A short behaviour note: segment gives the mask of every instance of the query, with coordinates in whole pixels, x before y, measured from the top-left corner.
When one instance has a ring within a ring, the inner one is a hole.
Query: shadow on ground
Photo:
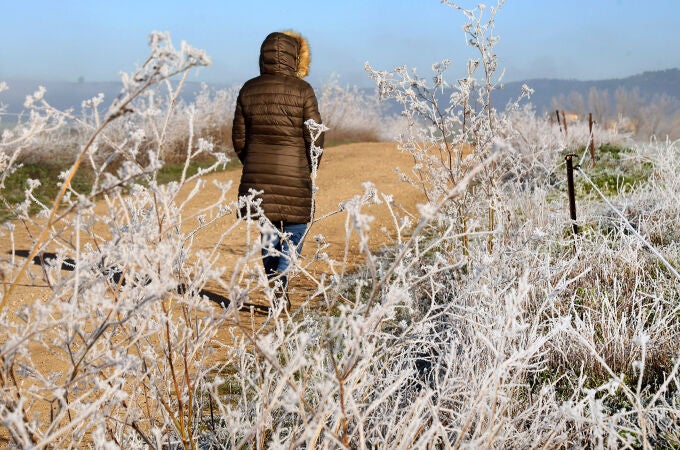
[[[205,289],[198,290],[198,295],[206,298],[224,308],[228,307],[230,303],[230,299],[224,295]],[[33,263],[41,267],[48,266],[53,267],[56,263],[58,259],[56,253],[48,252],[42,252],[33,257]],[[125,281],[123,273],[119,268],[102,266],[102,273],[111,278],[112,283],[124,285]],[[269,311],[268,306],[251,303],[245,303],[241,306],[240,311],[252,311],[256,314],[263,315],[268,315]],[[71,258],[64,258],[61,264],[61,270],[74,271],[76,266],[76,261]],[[187,293],[189,287],[185,284],[180,282],[174,290],[181,295]],[[30,250],[17,250],[13,252],[15,256],[26,258],[30,256]],[[12,254],[12,252],[7,253]]]

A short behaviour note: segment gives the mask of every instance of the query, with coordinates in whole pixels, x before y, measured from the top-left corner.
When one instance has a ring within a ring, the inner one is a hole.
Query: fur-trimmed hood
[[[296,32],[291,30],[287,30],[282,32],[274,32],[268,35],[263,42],[261,47],[259,63],[261,73],[279,73],[297,76],[302,79],[308,74],[311,58],[308,42],[303,36]]]

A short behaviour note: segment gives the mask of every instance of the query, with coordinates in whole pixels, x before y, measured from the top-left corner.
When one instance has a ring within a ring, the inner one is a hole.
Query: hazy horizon
[[[670,67],[651,70],[642,70],[638,72],[623,76],[604,78],[583,79],[571,78],[547,77],[549,76],[530,78],[526,78],[509,81],[505,81],[505,83],[515,83],[534,80],[548,80],[563,81],[588,82],[594,82],[614,80],[621,80],[640,75],[645,73],[660,72],[675,70],[680,70],[680,65],[674,67]],[[71,84],[75,85],[82,84],[117,84],[121,83],[121,79],[99,80],[76,80],[54,79],[31,77],[2,78],[0,81],[13,82],[45,82],[59,84]],[[199,79],[194,79],[187,82],[196,84],[205,83],[210,86],[228,87],[243,84],[237,82],[231,83],[206,81]],[[360,88],[370,88],[375,87],[372,85],[365,85]],[[347,83],[341,83],[344,85],[351,85]]]

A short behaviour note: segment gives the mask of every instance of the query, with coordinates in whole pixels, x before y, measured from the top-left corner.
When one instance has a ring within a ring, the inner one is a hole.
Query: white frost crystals
[[[45,257],[43,266],[20,278],[22,255],[0,254],[3,286],[16,280],[47,293],[38,301],[19,306],[18,294],[3,287],[0,319],[0,416],[2,437],[24,448],[383,448],[674,448],[680,441],[678,282],[632,235],[604,214],[606,205],[594,197],[579,197],[579,215],[586,231],[573,237],[565,199],[562,151],[587,143],[587,125],[571,126],[569,138],[527,106],[497,112],[489,102],[486,71],[482,83],[473,76],[486,63],[483,56],[468,64],[471,76],[447,84],[456,87],[450,104],[442,105],[425,82],[406,72],[374,74],[382,93],[404,100],[404,114],[414,125],[399,147],[413,157],[413,170],[402,175],[425,195],[417,213],[399,206],[399,192],[385,193],[368,181],[327,216],[338,214],[346,226],[346,236],[323,236],[318,230],[305,242],[307,254],[293,262],[297,281],[305,286],[292,312],[277,307],[262,313],[262,327],[248,314],[259,312],[251,296],[276,300],[260,265],[260,233],[270,226],[259,219],[257,192],[234,203],[229,182],[209,184],[184,172],[178,181],[160,185],[157,175],[173,126],[174,102],[156,102],[158,95],[144,96],[125,113],[123,133],[102,133],[100,139],[124,165],[86,151],[84,162],[95,168],[95,187],[87,194],[71,186],[42,240],[39,233],[47,224],[30,213],[28,200],[24,219],[1,227],[2,239],[13,244],[26,223],[32,228],[37,257]],[[677,220],[680,213],[679,142],[636,143],[598,129],[597,141],[615,143],[635,165],[648,164],[650,175],[611,196],[672,264],[680,261]],[[186,165],[197,153],[224,162],[218,147],[194,134],[190,125],[181,150]],[[178,192],[192,194],[214,188],[211,202],[193,210]],[[214,103],[204,102],[180,116],[189,121],[213,116]],[[226,225],[220,220],[248,204],[253,215]],[[378,223],[368,207],[388,208],[391,223]],[[444,65],[435,66],[435,86],[446,86]],[[376,248],[371,234],[385,229],[386,246]],[[478,31],[479,10],[470,14],[469,34]],[[205,232],[216,236],[209,246],[202,246],[196,237]],[[348,248],[357,241],[359,252],[330,252],[332,245]],[[244,246],[225,246],[226,237],[237,233]],[[88,116],[90,133],[96,132],[97,117]],[[168,47],[159,37],[157,57]],[[175,98],[178,85],[170,85],[169,99]],[[13,168],[15,152],[4,162]],[[496,43],[478,35],[477,43]],[[229,265],[223,255],[234,252]]]
[[[109,115],[114,116],[127,112],[126,108],[130,100],[138,95],[149,86],[180,74],[186,74],[188,70],[194,67],[207,66],[211,63],[210,58],[201,50],[196,49],[182,42],[180,51],[174,48],[168,32],[154,32],[150,34],[149,43],[152,52],[146,62],[132,74],[121,72],[121,78],[123,85],[123,91],[117,100],[113,102],[109,110]]]
[[[144,134],[144,104],[134,103],[144,91],[162,82],[174,97],[183,84],[183,79],[173,86],[173,75],[184,77],[191,68],[210,62],[203,52],[184,45],[175,51],[166,32],[151,37],[152,55],[134,75],[124,76],[125,89],[106,117],[99,116],[100,96],[85,102],[83,118],[50,107],[42,87],[27,99],[30,117],[1,139],[2,182],[6,181],[32,144],[65,136],[80,138],[79,132],[87,133],[70,169],[60,174],[61,190],[51,206],[40,203],[33,193],[41,180],[28,180],[25,201],[14,208],[15,217],[22,218],[20,231],[14,222],[3,228],[3,238],[13,242],[16,233],[32,229],[30,249],[20,258],[13,245],[11,255],[1,255],[3,286],[0,301],[0,416],[3,426],[2,438],[20,447],[72,448],[87,445],[105,429],[106,442],[93,442],[98,447],[128,448],[135,443],[153,445],[156,436],[187,438],[186,415],[193,416],[193,382],[200,386],[211,364],[205,362],[210,352],[202,349],[228,315],[226,309],[218,321],[211,317],[213,310],[198,294],[205,281],[222,275],[212,256],[192,247],[191,235],[180,231],[183,223],[197,223],[176,201],[181,185],[196,178],[186,175],[187,167],[196,156],[214,157],[216,163],[203,169],[205,173],[228,161],[206,140],[193,141],[192,126],[184,137],[186,159],[182,181],[160,186],[155,180],[162,163],[157,157],[168,134],[158,126],[159,146],[148,148],[148,158],[137,158]],[[204,227],[233,210],[224,203],[228,183],[216,188],[215,203],[204,205],[198,227]],[[81,165],[87,165],[94,177],[91,190],[82,192],[71,184]],[[26,303],[17,318],[16,308],[23,303],[19,290],[26,286],[48,291],[42,299]],[[182,388],[171,394],[169,380],[183,377]],[[35,259],[43,266],[38,278],[28,267]],[[116,134],[115,125],[126,115],[125,133]],[[175,407],[181,410],[179,423],[172,419]],[[176,112],[171,105],[163,114],[171,115]],[[104,204],[102,209],[95,209],[95,199]],[[30,387],[24,382],[30,376]]]

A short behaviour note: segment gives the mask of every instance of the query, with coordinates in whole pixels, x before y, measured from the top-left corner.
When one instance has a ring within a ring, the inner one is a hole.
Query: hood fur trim
[[[297,59],[297,70],[296,75],[300,78],[305,78],[308,74],[311,61],[311,55],[308,42],[301,34],[292,30],[286,30],[281,33],[296,39],[299,45],[299,49]]]

